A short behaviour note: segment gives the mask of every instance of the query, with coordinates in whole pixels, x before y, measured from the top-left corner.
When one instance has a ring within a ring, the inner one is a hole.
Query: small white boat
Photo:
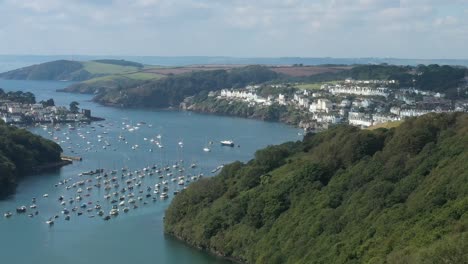
[[[163,199],[164,199],[168,198],[168,194],[165,192],[164,192],[160,194],[160,198]]]
[[[12,216],[12,213],[10,212],[6,212],[5,214],[4,212],[4,217],[8,218]]]
[[[44,194],[43,197],[46,198],[50,195],[47,194]]]
[[[110,213],[108,214],[113,215],[118,215],[119,211],[118,209],[111,209]]]
[[[231,140],[223,140],[225,141],[220,141],[221,145],[224,146],[234,147],[234,142]]]
[[[208,147],[204,147],[203,150],[205,152],[210,152],[211,151]]]
[[[54,221],[50,219],[46,221],[47,222],[44,222],[50,226],[54,225]]]

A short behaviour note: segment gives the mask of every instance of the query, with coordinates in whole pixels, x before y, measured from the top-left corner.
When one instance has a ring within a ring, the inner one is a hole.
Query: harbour
[[[15,249],[3,254],[8,261],[25,264],[37,258],[52,263],[90,263],[101,262],[126,263],[130,261],[144,262],[152,259],[162,263],[227,263],[226,261],[189,247],[171,238],[164,236],[162,225],[165,210],[174,196],[192,182],[216,174],[224,165],[237,160],[246,161],[252,158],[255,151],[268,145],[291,140],[299,140],[298,130],[281,124],[235,118],[196,114],[188,112],[140,110],[126,110],[100,106],[90,101],[90,95],[73,95],[80,105],[107,120],[88,124],[69,125],[65,124],[37,126],[28,129],[60,144],[64,151],[63,156],[72,159],[82,158],[82,162],[74,160],[72,164],[56,170],[26,177],[19,184],[15,195],[6,200],[0,202],[0,213],[12,212],[11,217],[1,217],[0,230],[3,236],[0,247]],[[54,98],[58,104],[66,104],[71,95],[54,92],[58,87],[68,85],[63,82],[0,81],[0,87],[12,90],[18,89],[36,91],[38,97]],[[223,147],[220,142],[229,139],[236,143],[236,147]],[[82,175],[97,169],[104,169],[96,175]],[[15,209],[26,206],[26,212],[17,214]],[[112,209],[118,209],[118,216],[111,216]],[[133,191],[128,190],[127,182],[130,178]],[[22,254],[20,250],[28,248],[28,254]],[[166,197],[163,193],[163,187],[167,186]],[[111,189],[106,191],[106,180]],[[32,198],[36,198],[36,202],[32,204]],[[125,195],[125,204],[121,199]],[[85,185],[79,186],[83,180]],[[75,201],[79,195],[81,200]],[[103,220],[109,215],[108,221]]]

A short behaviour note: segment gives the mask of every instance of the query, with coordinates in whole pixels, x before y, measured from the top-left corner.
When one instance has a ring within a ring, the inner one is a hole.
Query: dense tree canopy
[[[343,80],[347,78],[352,78],[358,80],[366,80],[370,79],[387,80],[393,79],[399,82],[400,87],[414,87],[421,90],[425,90],[437,92],[446,93],[449,98],[455,98],[465,95],[457,91],[459,87],[464,87],[464,77],[468,76],[466,67],[458,67],[446,65],[441,66],[437,65],[419,65],[419,67],[387,65],[358,65],[349,70],[333,73],[327,73],[315,75],[305,78],[305,81],[318,82],[338,80]]]
[[[14,91],[6,92],[2,89],[0,87],[0,100],[7,100],[19,103],[32,104],[36,103],[35,95],[34,94],[30,92]]]
[[[78,113],[79,109],[79,103],[75,101],[72,101],[69,106],[69,110],[73,113]]]
[[[246,164],[236,162],[225,167],[218,176],[196,182],[176,196],[165,214],[165,231],[197,247],[250,263],[467,263],[468,215],[468,125],[468,114],[457,113],[453,114],[431,114],[405,121],[400,127],[390,129],[364,130],[347,126],[339,126],[322,133],[307,136],[302,142],[291,143],[269,147],[256,153],[255,158]]]
[[[464,80],[466,73],[466,68],[457,67],[433,65],[423,66],[425,65],[421,65],[416,68],[418,73],[415,79],[415,85],[417,89],[428,90],[436,92],[448,93],[452,97],[457,96],[457,89]]]
[[[249,84],[257,84],[266,82],[278,78],[278,74],[272,71],[266,67],[253,65],[245,67],[232,69],[231,71],[222,70],[206,71],[200,71],[168,77],[159,80],[149,81],[147,83],[133,87],[123,87],[119,89],[108,90],[96,97],[96,100],[106,103],[137,107],[153,107],[157,108],[176,107],[188,96],[192,96],[204,91],[206,92],[218,90],[225,88],[244,87]]]
[[[41,165],[60,161],[60,154],[62,150],[59,145],[51,141],[44,139],[25,130],[10,126],[7,125],[0,121],[0,198],[5,197],[13,191],[17,181],[18,177],[22,176],[33,171]]]
[[[54,99],[50,98],[50,99],[44,101],[40,101],[41,104],[45,107],[55,106],[55,104]]]

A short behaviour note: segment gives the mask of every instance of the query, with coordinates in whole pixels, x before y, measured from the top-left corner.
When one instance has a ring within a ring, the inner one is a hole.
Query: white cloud
[[[385,55],[399,57],[409,56],[426,57],[435,56],[424,49],[418,48],[443,37],[448,48],[436,57],[468,57],[467,50],[455,47],[461,47],[460,42],[467,39],[460,34],[468,29],[468,0],[315,0],[235,0],[229,1],[207,0],[29,0],[0,0],[0,32],[2,39],[8,39],[9,43],[0,43],[0,53],[88,53],[156,55],[218,55],[251,56],[329,56],[356,57]]]

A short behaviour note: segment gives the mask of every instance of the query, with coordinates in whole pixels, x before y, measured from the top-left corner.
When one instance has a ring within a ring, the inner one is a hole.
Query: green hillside
[[[102,75],[121,74],[134,72],[138,71],[141,67],[137,67],[129,65],[120,65],[112,63],[105,63],[105,59],[104,62],[94,61],[88,61],[82,62],[84,69],[85,70],[91,74],[97,76]]]
[[[248,263],[468,263],[468,114],[457,113],[453,114],[431,114],[408,120],[396,128],[387,129],[363,130],[348,126],[339,126],[322,133],[307,136],[303,141],[268,147],[257,152],[254,159],[245,164],[238,162],[225,166],[219,175],[196,182],[176,196],[166,212],[164,223],[166,233],[175,236],[193,246]]]
[[[139,63],[120,60],[108,60],[86,61],[57,60],[57,61],[48,62],[30,66],[10,71],[4,73],[0,73],[0,78],[7,79],[30,80],[55,80],[78,81],[82,81],[109,75],[124,74],[128,74],[140,71],[145,67]]]
[[[61,162],[60,155],[62,151],[59,145],[49,140],[44,139],[25,130],[13,127],[5,124],[0,119],[0,199],[5,197],[13,192],[19,177],[23,176],[35,170],[44,165],[49,165],[53,163]]]
[[[264,66],[253,65],[253,66],[240,67],[230,70],[221,70],[199,71],[174,75],[159,79],[151,80],[134,85],[122,86],[117,89],[109,89],[97,94],[95,100],[101,103],[131,107],[147,107],[156,108],[177,107],[186,97],[193,96],[202,92],[208,94],[208,92],[233,87],[240,88],[252,83],[257,84],[277,79],[280,75]]]
[[[152,80],[157,80],[163,77],[162,75],[152,73],[140,72],[130,72],[130,73],[107,75],[103,76],[94,78],[81,82],[73,84],[66,88],[59,91],[78,93],[87,93],[91,94],[98,93],[107,93],[111,90],[115,89],[119,89],[123,87],[132,87],[140,85],[147,81]]]

